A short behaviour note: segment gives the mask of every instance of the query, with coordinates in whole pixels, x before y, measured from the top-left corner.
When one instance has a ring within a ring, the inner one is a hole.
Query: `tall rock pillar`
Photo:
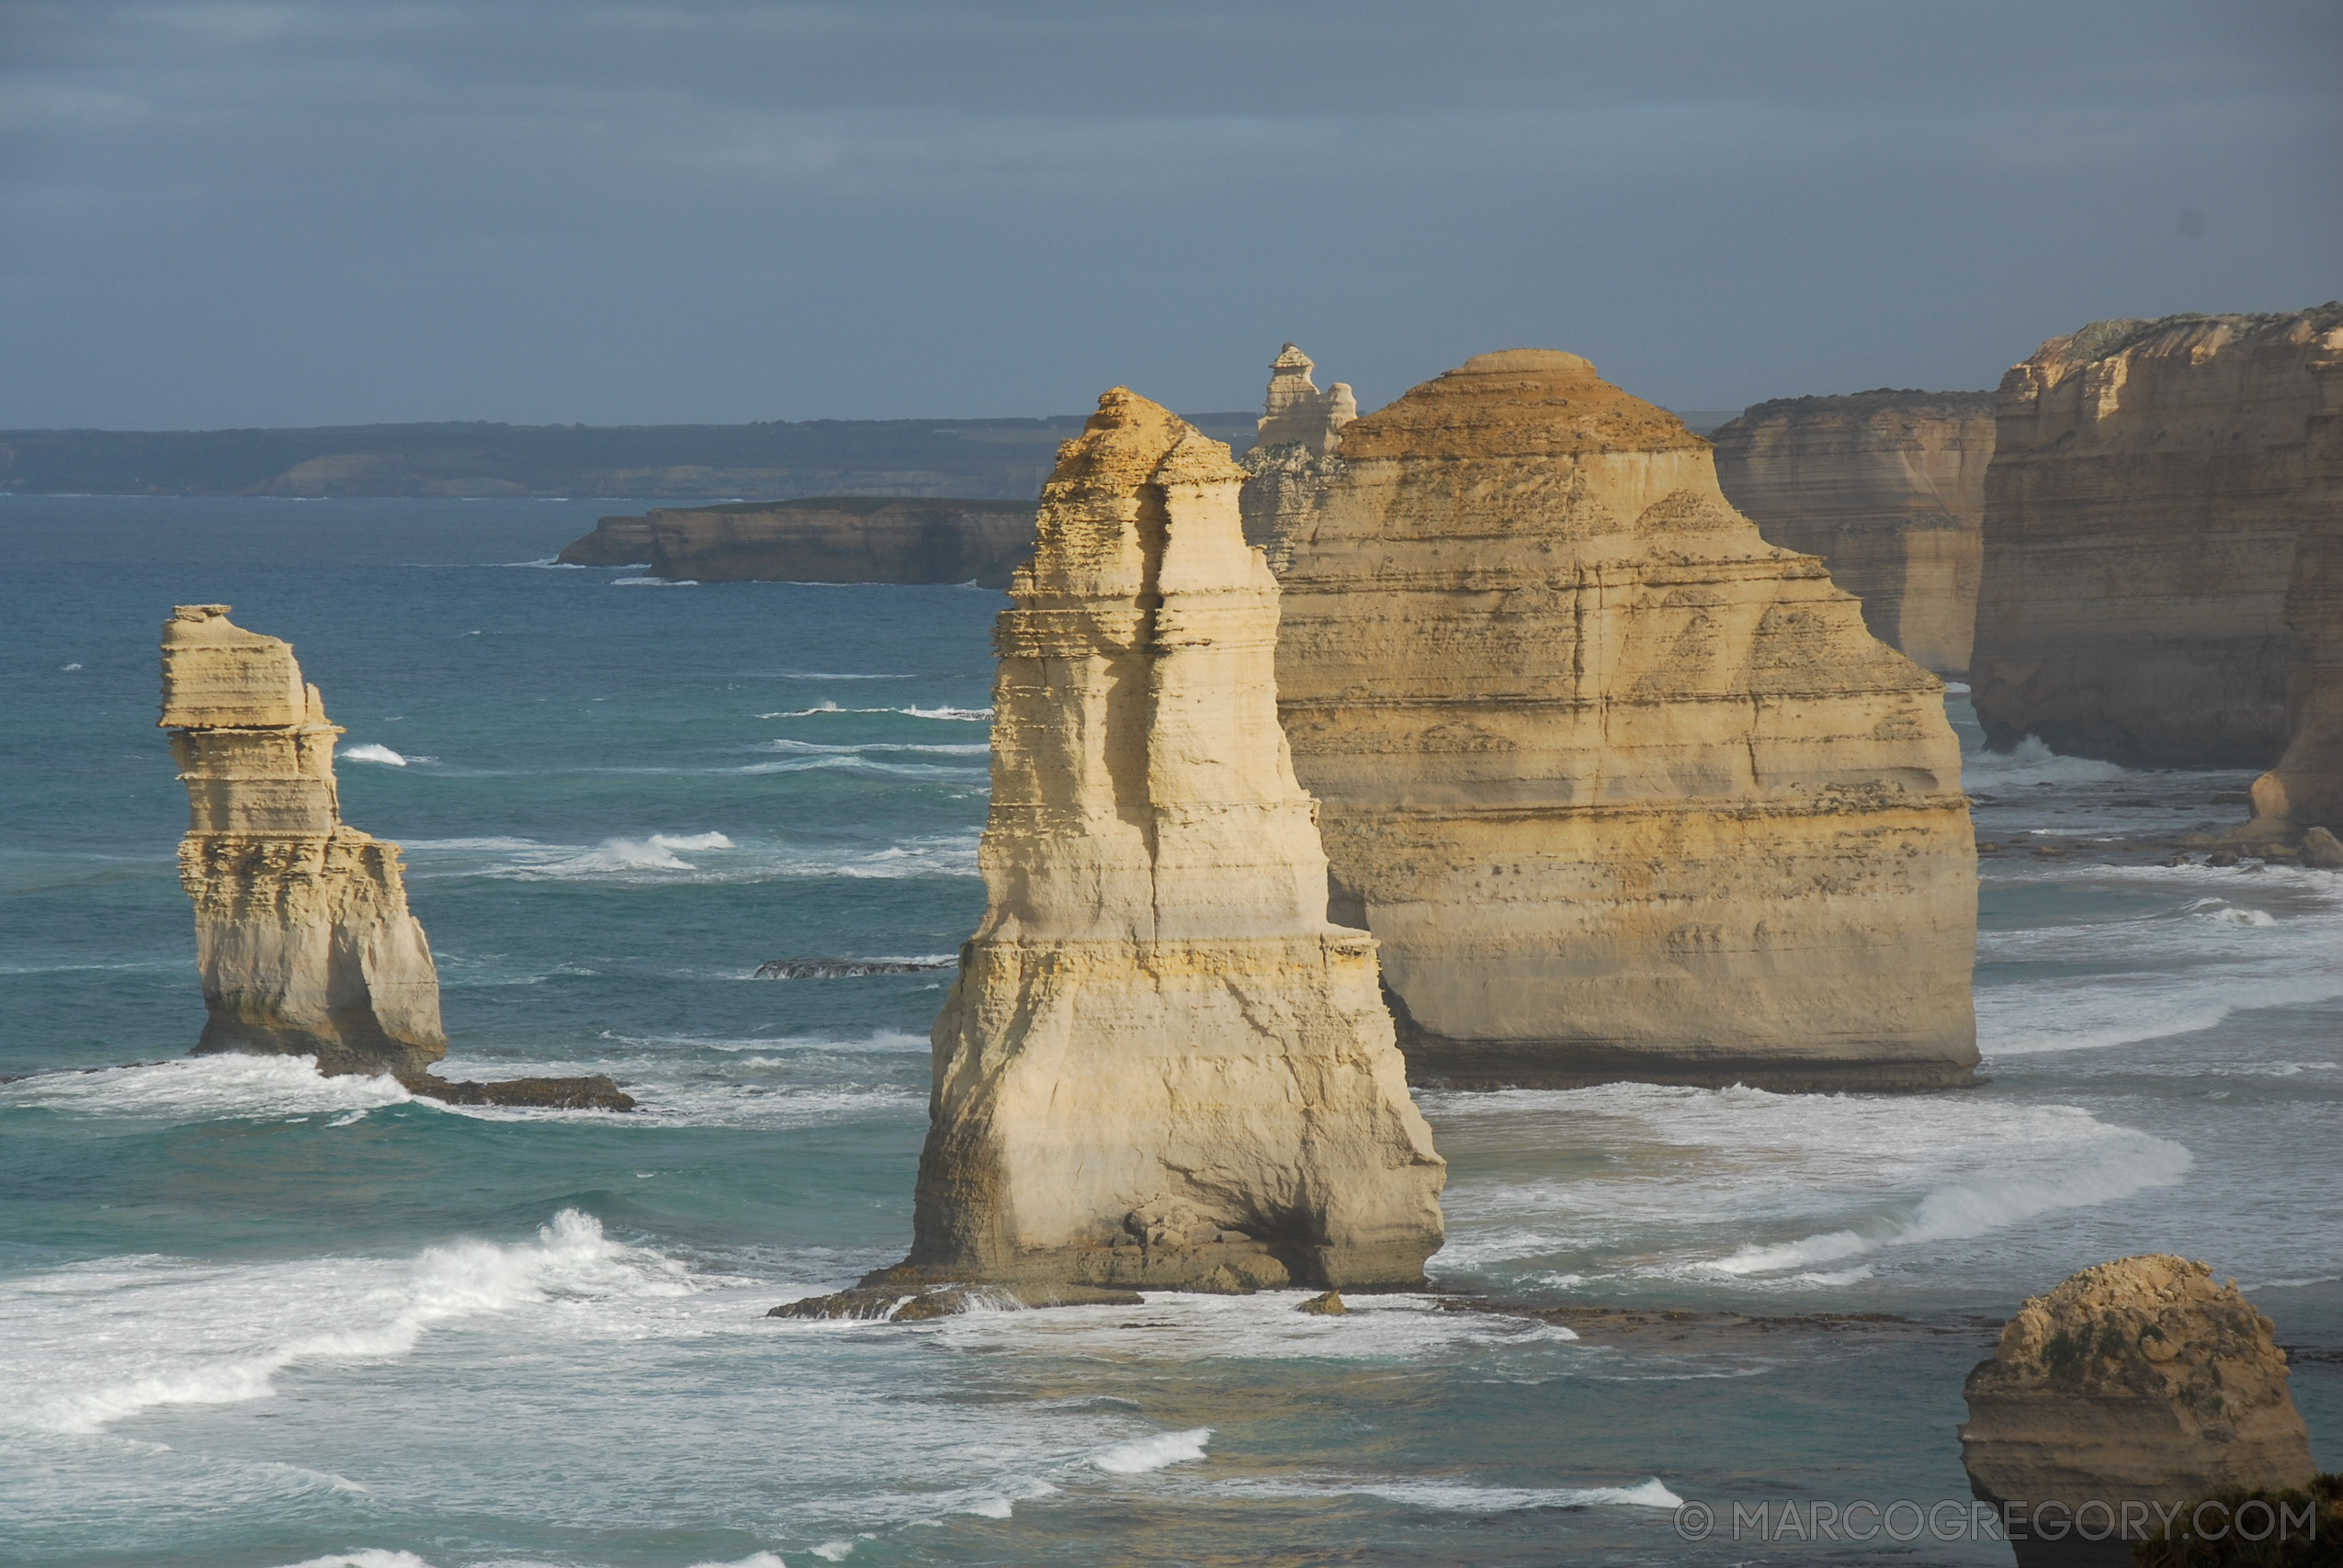
[[[447,1055],[436,970],[424,930],[406,907],[398,847],[341,823],[332,753],[340,728],[328,722],[317,687],[304,683],[289,643],[234,626],[224,605],[178,606],[162,629],[163,716],[190,802],[190,826],[179,848],[180,878],[195,907],[198,962],[209,1018],[197,1051],[314,1055],[322,1072],[419,1075]]]
[[[1036,558],[1018,572],[998,626],[992,803],[980,852],[988,905],[934,1032],[934,1077],[908,1273],[967,1280],[1169,1287],[1236,1283],[1414,1284],[1441,1240],[1443,1166],[1407,1091],[1370,935],[1330,924],[1315,803],[1296,783],[1276,709],[1277,583],[1239,530],[1239,472],[1227,451],[1154,403],[1116,388],[1062,456],[1042,495]]]

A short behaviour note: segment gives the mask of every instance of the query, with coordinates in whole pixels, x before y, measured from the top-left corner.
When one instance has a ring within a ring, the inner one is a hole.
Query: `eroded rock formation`
[[[1346,427],[1338,457],[1259,466],[1243,496],[1249,533],[1277,568],[1284,594],[1276,684],[1299,778],[1318,797],[1337,892],[1332,916],[1375,932],[1412,1077],[1423,1083],[1562,1086],[1617,1078],[1780,1088],[1934,1088],[1970,1082],[1976,1057],[1969,989],[1975,903],[1973,839],[1939,681],[1866,633],[1857,601],[1834,588],[1820,561],[1770,547],[1718,492],[1707,445],[1670,414],[1611,387],[1576,355],[1519,349],[1478,357]]]
[[[178,606],[162,629],[163,716],[190,801],[190,827],[179,848],[181,879],[195,906],[198,960],[209,1019],[197,1050],[314,1055],[322,1071],[420,1075],[447,1054],[435,965],[423,929],[407,908],[398,848],[341,822],[332,754],[340,728],[328,721],[317,687],[304,684],[289,644],[234,626],[224,605]]]
[[[563,549],[559,559],[575,564],[613,565],[642,560],[654,576],[701,581],[786,581],[1007,584],[1012,572],[1034,549],[1034,509],[1030,501],[945,500],[849,497],[654,510],[643,517],[604,517],[594,531]]]
[[[1438,1198],[1445,1169],[1410,1099],[1378,988],[1375,939],[1327,921],[1326,860],[1278,726],[1274,678],[1276,582],[1239,532],[1237,469],[1227,450],[1150,401],[1118,388],[1108,393],[1043,491],[1036,558],[1019,572],[998,626],[992,802],[980,855],[989,905],[934,1032],[934,1079],[909,1262],[866,1284],[926,1280],[1237,1290],[1293,1280],[1341,1286],[1411,1285],[1443,1236]]]
[[[2324,771],[2309,758],[2334,758],[2336,573],[2330,547],[2299,548],[2331,531],[2343,500],[2343,304],[2292,314],[2195,316],[2099,322],[2048,343],[2003,378],[1984,525],[1984,561],[1972,668],[1976,710],[1997,748],[2035,733],[2056,750],[2137,765],[2270,767],[2300,727],[2310,736],[2303,760],[2283,763],[2271,805],[2295,812],[2293,778]],[[2296,651],[2297,696],[2290,696],[2290,624]]]
[[[2305,1425],[2291,1399],[2285,1354],[2273,1342],[2274,1326],[2231,1283],[2216,1284],[2207,1265],[2169,1255],[2143,1255],[2088,1268],[2022,1307],[2005,1327],[1996,1354],[1971,1371],[1964,1389],[1971,1418],[1960,1430],[1963,1461],[1976,1496],[1995,1503],[2023,1503],[2027,1516],[2041,1521],[2073,1520],[2086,1502],[2114,1506],[2113,1517],[2088,1516],[2086,1529],[2122,1523],[2123,1503],[2179,1505],[2229,1487],[2301,1487],[2315,1476]],[[2077,1529],[2049,1537],[2038,1530],[2030,1540],[2013,1540],[2020,1565],[2130,1561],[2129,1546],[2118,1538],[2093,1544]],[[2143,1540],[2156,1517],[2139,1506],[2131,1540]]]
[[[1272,365],[1263,413],[1258,426],[1255,449],[1298,446],[1304,455],[1325,457],[1335,450],[1342,428],[1357,417],[1356,400],[1348,383],[1336,382],[1321,393],[1311,378],[1315,364],[1292,343],[1286,343]]]
[[[1939,674],[1961,674],[1968,669],[1980,568],[1984,480],[1995,441],[1993,393],[1934,393],[1882,389],[1846,396],[1801,398],[1760,403],[1712,433],[1717,479],[1726,499],[1772,544],[1823,558],[1836,585],[1857,595],[1873,635]]]

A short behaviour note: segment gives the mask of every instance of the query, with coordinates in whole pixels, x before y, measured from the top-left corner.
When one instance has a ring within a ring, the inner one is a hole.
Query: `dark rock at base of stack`
[[[544,1109],[632,1111],[638,1103],[605,1074],[571,1077],[531,1077],[491,1082],[448,1081],[425,1073],[400,1079],[411,1093],[457,1105],[492,1105]]]

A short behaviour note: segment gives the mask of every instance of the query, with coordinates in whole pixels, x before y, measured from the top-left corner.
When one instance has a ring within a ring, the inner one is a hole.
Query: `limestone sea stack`
[[[341,822],[332,751],[341,729],[328,721],[318,688],[305,684],[289,643],[234,626],[224,605],[186,605],[163,625],[163,716],[190,801],[190,826],[179,848],[180,878],[195,907],[198,962],[209,1018],[197,1051],[314,1055],[322,1072],[420,1076],[447,1054],[436,967],[422,926],[407,909],[399,848]]]
[[[2012,1540],[2021,1568],[2050,1564],[2123,1563],[2157,1517],[2145,1505],[2179,1506],[2227,1488],[2303,1487],[2315,1475],[2305,1425],[2291,1399],[2285,1354],[2273,1342],[2274,1326],[2230,1283],[2217,1284],[2207,1265],[2169,1255],[2143,1255],[2085,1269],[2043,1296],[2030,1299],[2004,1328],[1997,1353],[1971,1371],[1964,1389],[1971,1418],[1960,1430],[1963,1461],[1976,1496],[1997,1504],[2023,1504],[2029,1539]],[[2128,1541],[2122,1529],[2126,1502],[2134,1504]]]
[[[1257,426],[1256,449],[1295,446],[1310,457],[1325,457],[1334,452],[1341,429],[1357,417],[1356,401],[1349,384],[1337,382],[1321,393],[1311,378],[1315,362],[1289,341],[1271,365],[1272,376],[1265,397],[1264,412]]]
[[[1330,923],[1315,804],[1296,782],[1276,708],[1277,583],[1240,531],[1238,470],[1227,449],[1143,397],[1111,389],[1043,489],[1036,558],[1018,571],[998,624],[992,801],[979,856],[989,901],[933,1033],[934,1077],[909,1263],[888,1278],[1237,1290],[1291,1281],[1345,1288],[1414,1285],[1442,1238],[1443,1164],[1409,1094],[1378,986],[1375,939]]]
[[[1940,681],[1866,632],[1860,607],[1815,558],[1771,547],[1718,491],[1709,446],[1670,413],[1620,391],[1574,354],[1516,349],[1480,356],[1347,426],[1337,456],[1309,465],[1260,464],[1244,497],[1248,532],[1278,568],[1284,597],[1276,684],[1297,775],[1318,798],[1336,889],[1332,916],[1374,931],[1414,1081],[1461,1086],[1565,1086],[1615,1079],[1809,1089],[1943,1088],[1973,1081],[1974,843]]]
[[[2269,768],[2288,750],[2294,725],[2307,721],[2329,740],[2311,740],[2307,755],[2333,757],[2331,702],[2308,694],[2334,678],[2334,585],[2325,554],[2300,546],[2332,527],[2343,500],[2343,303],[2290,314],[2185,316],[2101,321],[2051,341],[2006,376],[1998,391],[1997,447],[1987,477],[1983,564],[1971,684],[1990,744],[2006,749],[2031,733],[2058,750],[2140,766]],[[2302,699],[2289,699],[2290,644],[2303,650]]]
[[[1968,669],[1980,566],[1985,475],[1995,446],[1994,394],[1987,392],[1933,393],[1885,389],[1850,395],[1779,400],[1758,404],[1709,434],[1724,496],[1774,545],[1823,558],[1836,585],[1858,596],[1872,634],[1940,675],[1959,675]]]

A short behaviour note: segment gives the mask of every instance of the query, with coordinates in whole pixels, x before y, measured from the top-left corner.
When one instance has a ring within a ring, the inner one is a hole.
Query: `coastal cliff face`
[[[1007,585],[1012,572],[1034,549],[1034,506],[1029,501],[832,498],[654,511],[644,517],[605,517],[594,532],[565,548],[558,558],[579,565],[613,565],[644,560],[654,576],[702,581],[768,581]]]
[[[2144,1255],[2085,1269],[2043,1296],[2030,1299],[2005,1327],[1996,1354],[1971,1371],[1964,1389],[1971,1419],[1960,1430],[1963,1461],[1976,1496],[1995,1503],[2060,1504],[2070,1519],[2085,1502],[2184,1504],[2228,1487],[2297,1488],[2315,1477],[2307,1430],[2290,1396],[2285,1354],[2273,1342],[2274,1326],[2231,1283],[2216,1284],[2207,1265],[2169,1255]],[[2020,1564],[2131,1561],[2122,1540],[2090,1543],[2071,1533],[2061,1540],[2012,1540]]]
[[[1155,404],[1120,389],[1108,392],[1042,492],[1038,548],[998,622],[992,806],[980,852],[989,904],[934,1031],[934,1078],[911,1258],[892,1278],[1237,1290],[1295,1280],[1332,1285],[1411,1285],[1442,1239],[1443,1163],[1409,1096],[1378,987],[1375,940],[1326,920],[1326,861],[1276,719],[1277,584],[1239,532],[1237,470],[1226,450]]]
[[[2309,581],[2297,592],[2298,543],[2332,525],[2343,499],[2343,456],[2336,423],[2343,404],[2343,304],[2293,314],[2198,316],[2099,322],[2051,342],[2007,375],[1999,389],[1997,446],[1987,478],[1983,569],[1972,670],[1975,706],[1992,745],[2008,748],[2031,732],[2059,750],[2144,766],[2270,766],[2288,748],[2295,714],[2326,713],[2323,701],[2289,699],[2290,642],[2331,639],[2333,599]],[[2295,666],[2315,687],[2330,657]],[[2315,551],[2302,561],[2314,579],[2323,572]]]
[[[1985,476],[1996,441],[1993,393],[1932,393],[1883,389],[1847,396],[1782,400],[1757,404],[1711,434],[1717,479],[1726,499],[1775,546],[1823,558],[1836,585],[1858,596],[1871,633],[1938,674],[1964,674],[1968,669],[1981,562]]]
[[[1440,1084],[1565,1086],[1619,1078],[1790,1089],[1932,1088],[1970,1082],[1976,1057],[1969,988],[1975,913],[1974,844],[1939,681],[1865,632],[1857,601],[1834,588],[1818,560],[1770,547],[1718,492],[1707,445],[1669,413],[1621,392],[1574,355],[1522,349],[1480,356],[1348,426],[1335,457],[1258,465],[1243,493],[1248,530],[1278,570],[1284,595],[1276,682],[1297,775],[1317,796],[1337,895],[1331,915],[1375,933],[1412,1078]]]
[[[335,736],[316,687],[304,684],[289,644],[232,626],[225,605],[179,606],[162,629],[163,716],[189,796],[191,824],[179,850],[180,878],[194,904],[202,987],[209,1016],[197,1050],[315,1055],[322,1071],[420,1075],[447,1054],[436,971],[424,932],[406,907],[398,847],[341,823],[333,761]]]

